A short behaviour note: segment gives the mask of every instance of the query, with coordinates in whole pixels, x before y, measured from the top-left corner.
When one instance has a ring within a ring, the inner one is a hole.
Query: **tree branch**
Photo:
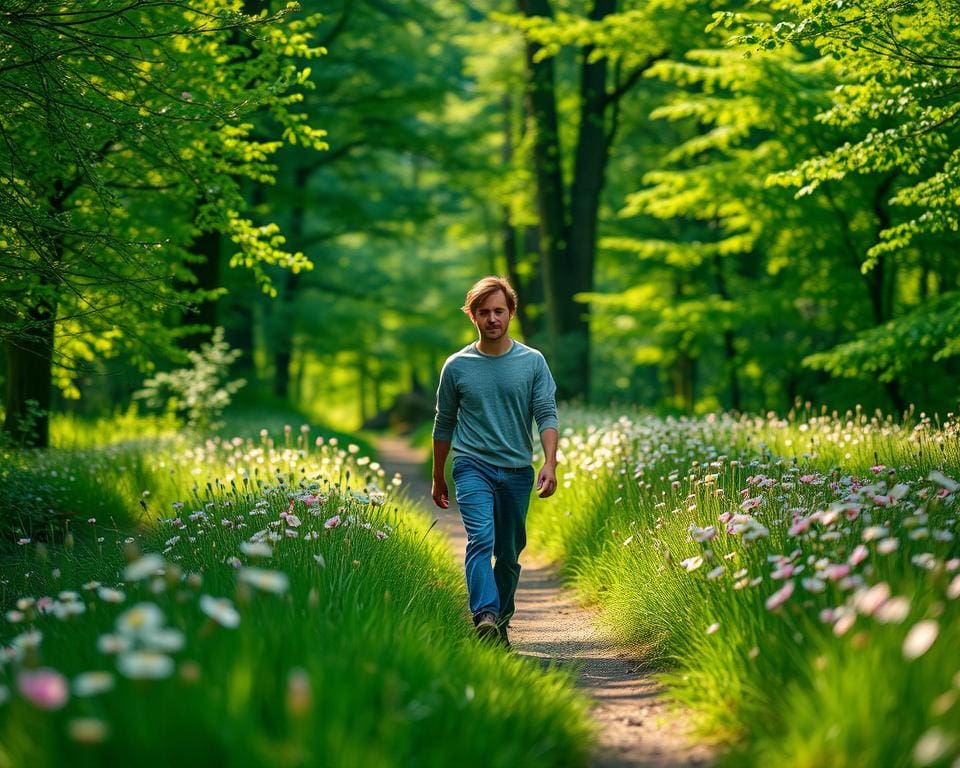
[[[606,95],[606,106],[617,102],[637,84],[642,76],[657,62],[670,56],[670,51],[663,51],[663,52],[652,54],[639,66],[617,87]]]

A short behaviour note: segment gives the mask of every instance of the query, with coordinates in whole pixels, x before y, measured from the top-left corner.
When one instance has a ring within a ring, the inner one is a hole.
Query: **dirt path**
[[[511,640],[515,653],[571,666],[576,670],[579,684],[595,702],[593,713],[598,724],[599,742],[591,761],[593,768],[673,768],[710,765],[711,750],[687,737],[680,718],[670,713],[661,688],[648,677],[634,671],[637,663],[622,649],[605,637],[595,621],[594,612],[577,605],[571,592],[561,586],[553,568],[525,557],[517,598],[517,612],[511,624]],[[448,536],[461,563],[467,540],[454,501],[448,511],[440,510],[431,502],[429,482],[421,469],[425,454],[414,449],[402,438],[386,437],[378,442],[380,462],[389,475],[401,472],[407,493],[427,508],[438,522],[434,530]]]

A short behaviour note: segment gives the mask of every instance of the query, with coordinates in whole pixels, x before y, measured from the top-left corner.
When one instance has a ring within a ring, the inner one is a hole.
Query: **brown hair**
[[[511,316],[515,314],[517,302],[517,294],[505,277],[489,276],[476,282],[467,293],[462,310],[472,317],[476,312],[477,308],[490,296],[498,291],[503,291],[505,297],[508,310]]]

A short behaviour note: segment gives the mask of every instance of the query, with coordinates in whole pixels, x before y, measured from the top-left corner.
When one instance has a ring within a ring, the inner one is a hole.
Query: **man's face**
[[[502,290],[497,290],[480,303],[471,318],[478,330],[482,338],[488,341],[495,342],[506,336],[511,319],[505,296]]]

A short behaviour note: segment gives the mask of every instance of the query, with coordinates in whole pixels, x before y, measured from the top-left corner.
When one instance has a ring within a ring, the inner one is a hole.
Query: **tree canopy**
[[[957,398],[958,194],[957,8],[932,1],[894,3],[782,0],[763,6],[668,0],[482,0],[466,5],[443,0],[339,0],[315,14],[305,5],[107,0],[90,9],[21,2],[6,5],[0,34],[0,183],[0,336],[5,341],[7,429],[24,415],[28,399],[49,410],[51,382],[73,397],[96,389],[108,357],[144,372],[176,365],[220,324],[253,384],[317,409],[349,380],[365,420],[407,389],[430,390],[443,357],[470,336],[470,328],[457,311],[464,289],[484,272],[507,273],[521,292],[517,331],[548,354],[564,397],[691,409],[788,407],[798,398],[903,409],[912,402],[950,410]],[[127,398],[141,382],[135,379],[112,393]]]

